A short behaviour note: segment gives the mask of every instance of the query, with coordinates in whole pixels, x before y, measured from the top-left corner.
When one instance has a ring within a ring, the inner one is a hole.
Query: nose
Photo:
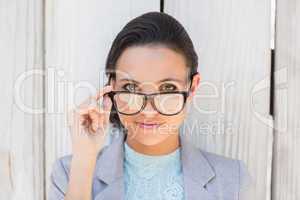
[[[153,106],[151,102],[152,101],[151,97],[150,99],[147,99],[146,104],[144,108],[141,112],[141,114],[142,114],[148,117],[151,117],[157,114],[158,114],[158,113]]]

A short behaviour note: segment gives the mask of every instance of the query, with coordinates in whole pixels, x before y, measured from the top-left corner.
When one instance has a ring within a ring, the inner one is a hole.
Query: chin
[[[142,140],[138,140],[138,142],[142,144],[147,146],[151,146],[156,145],[163,141],[164,140],[150,139],[145,139],[143,138]]]
[[[141,144],[149,146],[158,144],[165,140],[169,136],[166,134],[160,134],[160,133],[156,131],[157,132],[151,131],[141,131],[139,130],[136,134],[132,136],[133,138],[134,136],[134,140]],[[132,137],[130,135],[127,136]]]

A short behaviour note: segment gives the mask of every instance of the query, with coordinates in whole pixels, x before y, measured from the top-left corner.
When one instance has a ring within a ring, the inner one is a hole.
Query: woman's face
[[[139,46],[127,48],[121,55],[117,62],[116,73],[116,79],[113,83],[113,90],[125,90],[135,92],[139,92],[147,94],[160,92],[181,91],[188,91],[191,81],[188,79],[189,75],[189,71],[186,65],[184,57],[180,54],[168,48],[161,46]],[[128,131],[128,137],[144,145],[154,145],[159,143],[166,139],[172,134],[178,134],[178,129],[185,119],[188,105],[191,101],[199,84],[200,76],[195,75],[192,84],[191,93],[187,100],[186,104],[182,111],[175,115],[169,116],[161,114],[154,109],[149,100],[142,111],[134,115],[130,115],[130,116],[118,113],[121,122]],[[159,124],[156,126],[142,126],[142,122],[150,124]]]

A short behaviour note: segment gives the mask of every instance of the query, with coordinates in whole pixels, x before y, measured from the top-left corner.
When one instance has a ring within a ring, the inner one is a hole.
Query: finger
[[[88,128],[88,133],[92,135],[96,133],[97,130],[94,130],[92,125],[91,124]]]
[[[100,98],[101,97],[105,94],[111,91],[112,91],[112,87],[113,86],[110,85],[106,86],[95,95],[95,99],[97,102]]]
[[[79,111],[79,115],[88,115],[92,112],[95,112],[101,114],[102,112],[98,107],[94,106],[88,106],[88,107],[80,109]]]
[[[81,125],[84,127],[88,127],[91,123],[90,119],[87,117],[84,119],[83,118]]]
[[[77,112],[81,112],[79,111],[82,110],[86,109],[90,107],[97,107],[99,106],[98,103],[99,98],[101,98],[101,95],[100,97],[96,96],[99,94],[92,96],[91,96],[85,100],[80,104],[76,110]]]
[[[112,104],[112,102],[109,96],[105,95],[103,98],[103,101],[101,106],[101,110],[104,112],[110,112]]]
[[[95,122],[94,121],[91,125],[92,130],[95,132],[98,130],[99,126],[99,121]]]
[[[88,114],[90,119],[93,121],[91,122],[98,121],[102,118],[103,118],[103,113],[101,112],[100,111],[98,108],[93,108],[95,109],[90,109]]]
[[[89,117],[91,120],[91,125],[93,130],[96,131],[98,130],[101,125],[101,121],[103,121],[104,116],[102,112],[100,113],[99,109],[97,108],[92,108],[94,109],[90,109],[89,112]]]
[[[94,131],[97,131],[99,128],[101,124],[101,122],[103,118],[101,115],[98,115],[98,116],[93,119],[92,118],[91,125]]]
[[[105,128],[106,124],[107,124],[112,103],[109,97],[107,96],[104,97],[103,106],[104,110],[100,110],[99,108],[93,106],[83,109],[80,110],[82,125],[87,128],[90,133],[94,133],[98,131],[99,128]]]
[[[104,115],[100,115],[100,117],[99,117],[94,120],[92,120],[90,125],[88,126],[92,126],[91,127],[94,132],[99,132],[100,130],[100,132],[106,129],[107,125],[108,119],[106,119],[105,120]]]
[[[112,106],[112,102],[110,98],[107,96],[104,97],[104,104],[103,102],[104,109],[103,107],[104,111],[104,123],[107,124],[109,120],[111,110]]]
[[[87,109],[81,110],[82,115],[80,115],[80,119],[81,123],[82,126],[87,127],[91,126],[93,131],[97,131],[99,127],[100,122],[103,118],[104,116],[100,113],[98,108],[92,107]]]
[[[91,96],[80,104],[79,107],[80,108],[75,110],[77,111],[79,110],[85,109],[91,106],[98,107],[98,102],[103,95],[111,91],[112,91],[112,86],[108,85],[109,86],[106,86],[95,95],[93,96]]]

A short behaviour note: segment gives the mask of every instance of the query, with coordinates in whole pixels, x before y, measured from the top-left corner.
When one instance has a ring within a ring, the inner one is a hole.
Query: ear
[[[198,88],[200,84],[201,77],[199,73],[195,74],[193,77],[192,84],[190,90],[190,94],[189,98],[191,101],[192,97],[194,97]]]

